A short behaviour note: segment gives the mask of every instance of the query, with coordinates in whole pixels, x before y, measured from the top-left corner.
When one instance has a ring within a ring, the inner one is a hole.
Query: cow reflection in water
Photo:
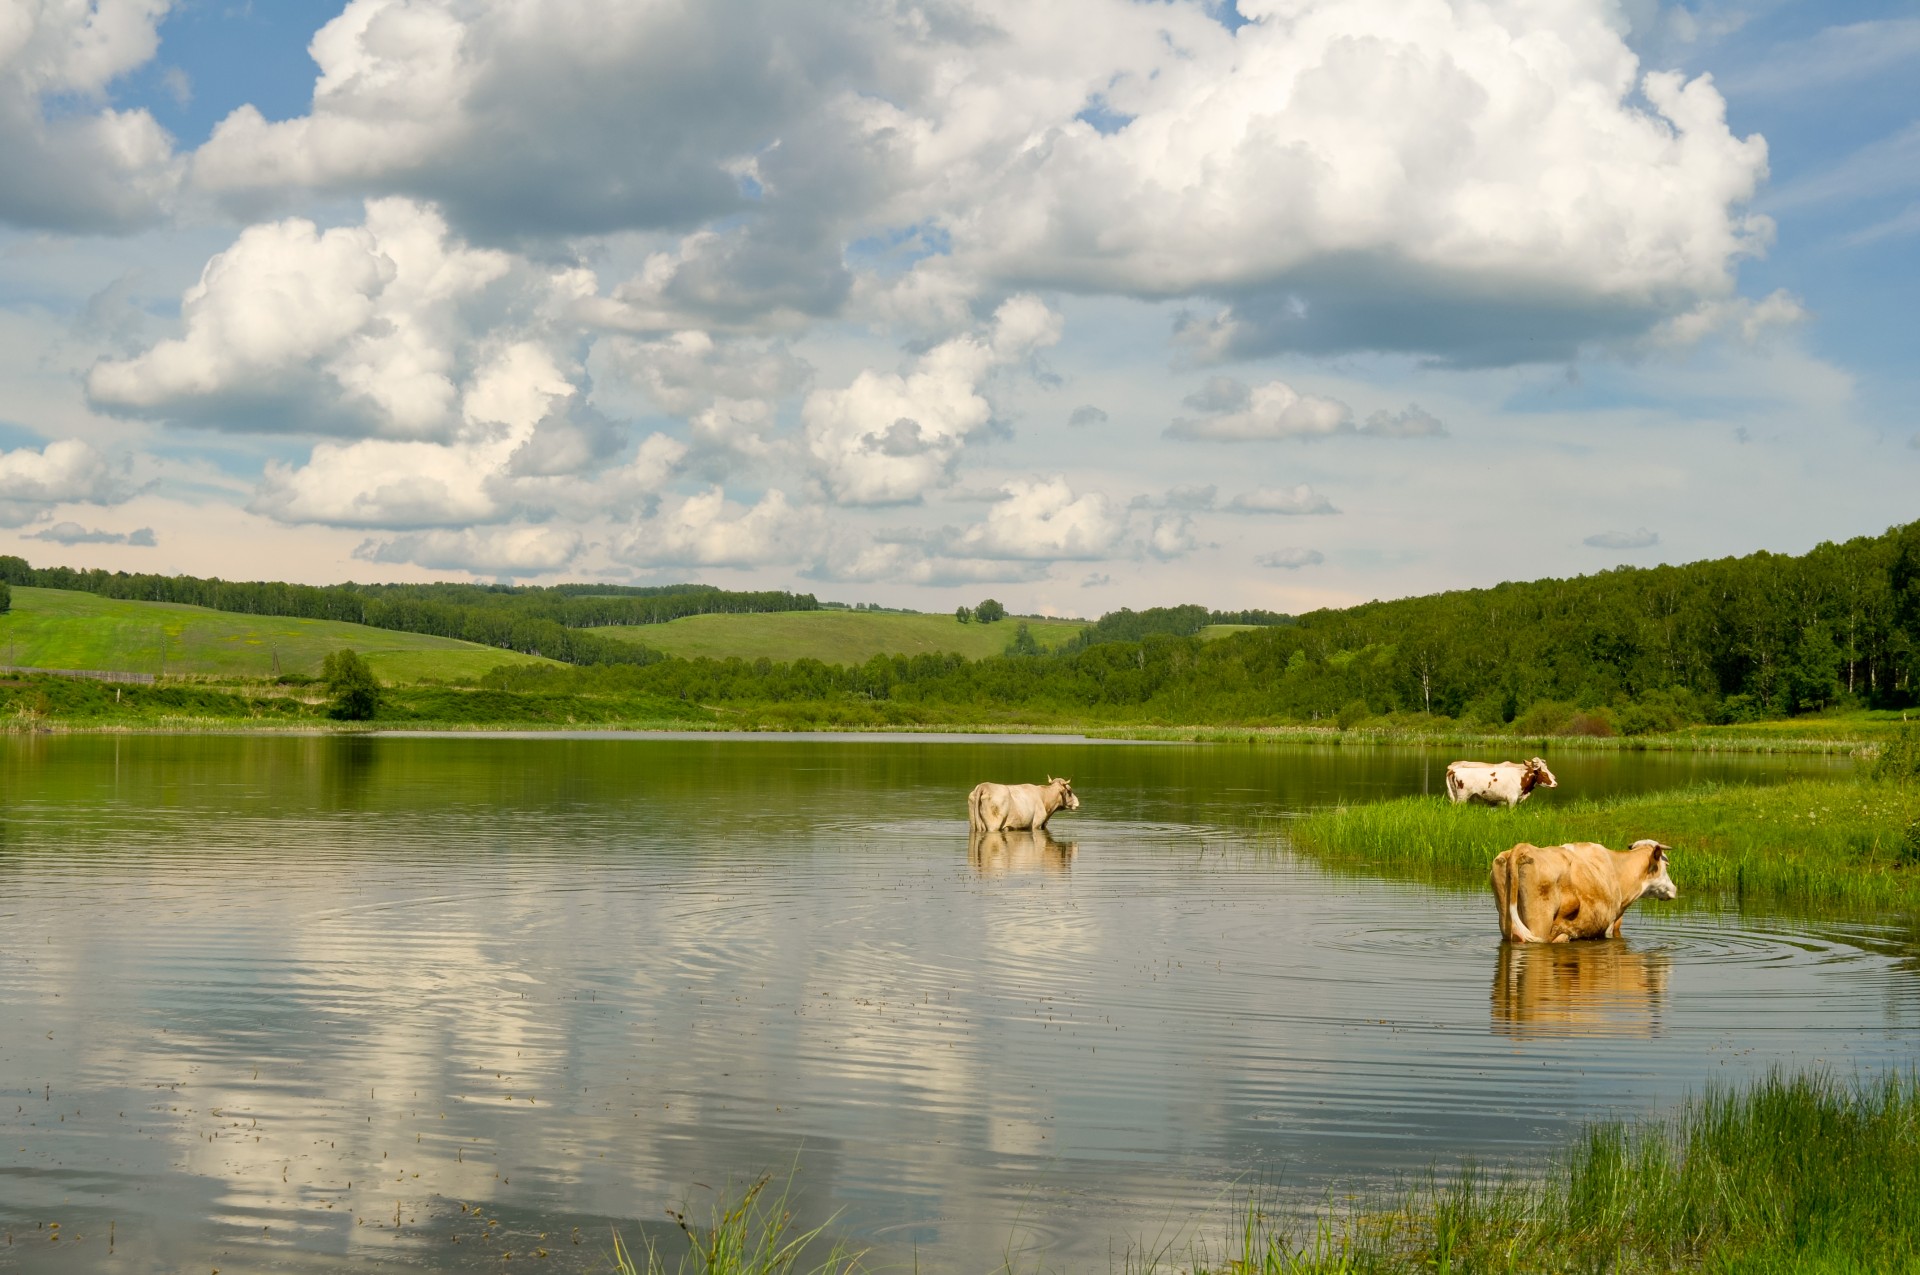
[[[970,861],[976,872],[987,877],[1041,872],[1066,873],[1077,850],[1077,842],[1060,842],[1044,829],[989,831],[976,829],[971,831],[969,839]]]
[[[1619,940],[1577,944],[1501,944],[1492,989],[1493,1030],[1513,1036],[1655,1036],[1661,1029],[1670,965],[1669,955],[1662,951],[1638,951]]]

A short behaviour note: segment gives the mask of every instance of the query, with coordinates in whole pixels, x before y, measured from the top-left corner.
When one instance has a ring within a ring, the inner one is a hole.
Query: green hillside
[[[276,653],[280,673],[315,675],[326,653],[348,646],[362,653],[382,680],[396,682],[476,676],[504,664],[546,664],[552,661],[461,641],[332,621],[245,615],[177,604],[117,600],[80,592],[15,586],[10,612],[0,617],[0,660],[24,667],[161,673],[163,638],[165,673],[268,677],[274,674]]]
[[[959,624],[953,615],[862,611],[825,610],[762,614],[712,614],[691,616],[662,624],[597,629],[597,633],[634,640],[673,656],[758,659],[790,662],[804,658],[845,665],[863,664],[877,654],[904,655],[953,652],[974,660],[1003,654],[1022,620],[1011,618],[990,624]],[[1052,649],[1085,628],[1083,621],[1025,620],[1042,649]]]

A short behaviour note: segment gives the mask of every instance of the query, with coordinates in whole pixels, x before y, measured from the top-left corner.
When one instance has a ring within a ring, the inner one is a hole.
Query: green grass
[[[785,662],[808,658],[831,664],[864,664],[875,655],[910,655],[951,652],[973,659],[1003,655],[1022,619],[1013,617],[991,624],[959,624],[952,615],[827,610],[807,612],[691,616],[659,625],[602,627],[596,633],[632,640],[674,656],[757,659]],[[1040,647],[1051,650],[1086,627],[1082,621],[1025,619]]]
[[[1210,1269],[1239,1275],[1354,1275],[1422,1271],[1540,1273],[1738,1272],[1747,1275],[1890,1272],[1920,1270],[1920,1084],[1908,1077],[1849,1087],[1824,1076],[1774,1077],[1741,1091],[1711,1091],[1665,1123],[1635,1126],[1612,1122],[1590,1126],[1544,1181],[1488,1177],[1467,1167],[1450,1182],[1430,1182],[1391,1207],[1322,1219],[1303,1243],[1250,1208],[1236,1255]]]
[[[810,1251],[820,1246],[825,1225],[805,1231],[796,1230],[788,1196],[791,1180],[776,1198],[766,1196],[772,1178],[764,1175],[735,1199],[714,1203],[706,1223],[690,1222],[687,1209],[669,1210],[687,1244],[684,1252],[671,1267],[651,1242],[638,1255],[627,1249],[617,1233],[614,1239],[614,1268],[622,1275],[663,1275],[670,1270],[683,1275],[786,1275],[797,1270],[823,1275],[861,1271],[860,1253],[839,1244],[830,1245],[824,1254],[810,1257]]]
[[[502,664],[552,663],[541,658],[460,641],[331,621],[243,615],[183,605],[116,600],[73,591],[15,587],[10,612],[0,618],[0,661],[26,667],[160,673],[164,633],[164,671],[170,676],[272,677],[276,652],[281,673],[316,675],[327,652],[347,647],[360,651],[383,682],[476,677]]]
[[[1265,626],[1242,624],[1215,624],[1202,627],[1198,635],[1202,640],[1211,641],[1238,633],[1256,631]]]
[[[1679,906],[1731,907],[1808,915],[1853,915],[1920,908],[1920,786],[1844,779],[1799,781],[1772,786],[1712,786],[1604,799],[1563,801],[1539,796],[1512,810],[1449,803],[1444,797],[1409,798],[1316,811],[1285,825],[1289,843],[1328,865],[1446,885],[1484,886],[1492,857],[1520,841],[1543,845],[1594,840],[1621,850],[1640,838],[1654,838],[1673,847],[1671,874],[1680,888]]]

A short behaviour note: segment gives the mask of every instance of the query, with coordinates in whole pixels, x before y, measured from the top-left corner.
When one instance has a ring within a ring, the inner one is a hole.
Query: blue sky
[[[1233,7],[1120,0],[717,9],[429,0],[248,4],[203,0],[49,0],[0,24],[0,374],[0,549],[43,563],[289,579],[701,580],[940,610],[991,592],[1017,608],[1075,614],[1187,601],[1291,610],[1459,586],[1816,544],[1920,515],[1920,437],[1910,319],[1920,237],[1920,13],[1900,4],[1247,0]]]

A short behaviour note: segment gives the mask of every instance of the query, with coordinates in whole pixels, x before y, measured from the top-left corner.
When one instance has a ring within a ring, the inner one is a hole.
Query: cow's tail
[[[1508,937],[1515,942],[1541,942],[1546,940],[1531,931],[1522,918],[1520,911],[1520,903],[1535,865],[1532,855],[1523,850],[1518,848],[1508,853],[1511,870],[1508,893]]]
[[[1457,804],[1463,800],[1463,782],[1458,776],[1454,768],[1450,765],[1445,772],[1445,786],[1449,800]]]
[[[983,785],[977,785],[969,794],[968,802],[970,827],[977,829],[984,829],[985,823],[981,808]]]

